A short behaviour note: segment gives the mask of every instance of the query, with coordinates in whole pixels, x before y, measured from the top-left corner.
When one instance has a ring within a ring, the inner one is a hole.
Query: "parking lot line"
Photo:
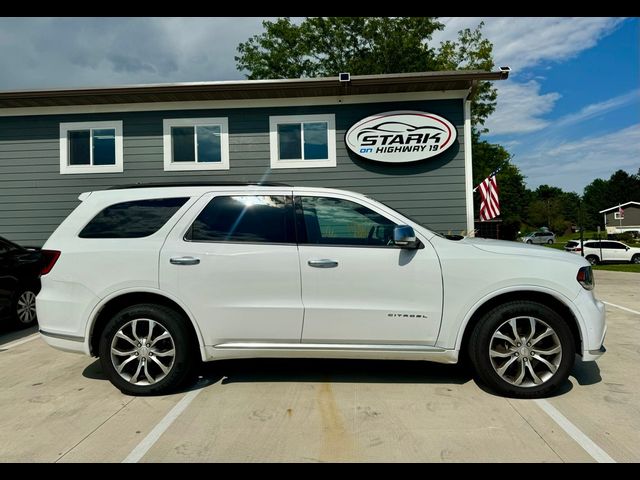
[[[132,451],[121,463],[136,463],[149,451],[162,435],[190,404],[203,389],[200,389],[192,391],[185,395],[150,432]]]
[[[40,337],[40,333],[35,333],[25,338],[8,343],[4,345],[0,345],[0,350],[7,350],[9,349],[37,339]]]
[[[615,304],[606,301],[602,301],[604,304],[621,309],[635,314],[640,315],[640,312]]]
[[[542,399],[538,399],[533,401],[548,415],[595,460],[599,463],[616,463],[616,461],[612,458],[602,449],[555,408],[546,400]]]

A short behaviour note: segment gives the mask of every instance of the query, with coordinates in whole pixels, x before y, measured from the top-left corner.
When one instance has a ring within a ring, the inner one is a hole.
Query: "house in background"
[[[625,203],[608,208],[599,212],[604,214],[604,223],[606,228],[607,234],[617,234],[629,231],[640,231],[640,202],[630,201]]]

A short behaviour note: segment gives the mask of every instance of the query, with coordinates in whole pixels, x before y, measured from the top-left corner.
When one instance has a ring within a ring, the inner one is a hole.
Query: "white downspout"
[[[473,187],[472,152],[471,114],[471,101],[464,98],[464,150],[465,172],[465,184],[466,206],[467,232],[468,236],[473,237],[475,228],[474,221],[474,206]]]

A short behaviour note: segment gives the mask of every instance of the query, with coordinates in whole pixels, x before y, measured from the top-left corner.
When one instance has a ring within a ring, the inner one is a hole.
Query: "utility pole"
[[[582,204],[582,200],[583,199],[579,198],[578,203],[579,212],[578,213],[579,226],[580,234],[580,248],[581,256],[584,257],[584,234],[583,223]]]

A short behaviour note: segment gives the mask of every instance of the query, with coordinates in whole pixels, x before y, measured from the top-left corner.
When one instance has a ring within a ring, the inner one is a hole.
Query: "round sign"
[[[436,156],[454,144],[457,134],[456,128],[446,119],[434,114],[416,111],[395,111],[382,113],[365,118],[350,128],[346,134],[345,138],[348,148],[360,156],[375,161],[393,163],[404,163],[417,161]]]

